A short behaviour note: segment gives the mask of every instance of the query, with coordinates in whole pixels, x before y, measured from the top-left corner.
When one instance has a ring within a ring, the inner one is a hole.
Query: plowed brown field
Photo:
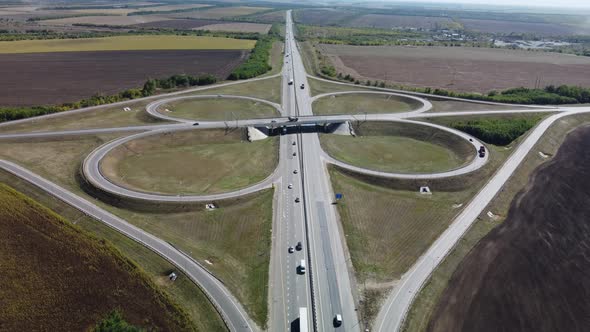
[[[234,68],[246,59],[248,51],[240,50],[172,50],[168,51],[123,51],[34,53],[26,54],[0,54],[0,72],[5,74],[0,82],[0,106],[20,106],[74,102],[99,93],[107,95],[114,94],[126,89],[141,87],[148,78],[162,78],[177,74],[187,74],[196,75],[206,73],[212,74],[221,79],[225,79]]]
[[[552,161],[534,172],[528,187],[513,200],[506,220],[478,243],[458,267],[442,297],[429,325],[429,331],[540,331],[590,331],[590,247],[589,242],[590,235],[590,170],[588,166],[590,159],[586,144],[590,138],[590,127],[586,126],[570,134]]]

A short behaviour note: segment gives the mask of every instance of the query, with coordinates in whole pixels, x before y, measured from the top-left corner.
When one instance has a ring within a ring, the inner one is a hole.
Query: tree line
[[[244,62],[232,71],[228,78],[230,80],[249,79],[264,74],[273,68],[269,63],[270,53],[274,40],[272,37],[264,37],[259,39],[251,52],[249,58]]]
[[[463,131],[487,143],[502,146],[510,144],[510,143],[530,129],[539,121],[539,117],[533,118],[507,119],[496,119],[478,120],[462,122],[457,122],[451,123],[451,126],[456,129]]]
[[[22,119],[37,116],[87,107],[96,106],[145,97],[153,95],[157,93],[159,89],[167,90],[170,89],[206,85],[212,84],[217,81],[216,77],[208,74],[199,76],[183,75],[175,75],[162,79],[148,79],[141,89],[137,88],[125,90],[115,95],[95,95],[87,99],[71,103],[66,103],[59,105],[24,107],[8,107],[0,108],[0,122]]]

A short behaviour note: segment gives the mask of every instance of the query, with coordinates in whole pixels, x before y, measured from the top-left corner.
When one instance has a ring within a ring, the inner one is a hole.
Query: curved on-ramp
[[[159,107],[164,104],[181,100],[196,99],[214,99],[218,98],[235,99],[247,100],[262,103],[268,105],[272,107],[278,112],[279,116],[283,114],[281,105],[259,98],[245,96],[235,95],[216,94],[214,95],[195,95],[175,97],[158,100],[151,103],[146,106],[146,110],[148,114],[156,118],[171,121],[181,122],[188,123],[193,123],[200,120],[194,120],[183,118],[181,118],[165,115],[158,111]]]
[[[489,150],[482,159],[478,154],[478,149],[484,144],[474,137],[458,130],[435,124],[425,122],[397,119],[399,120],[388,120],[388,122],[396,122],[416,124],[430,127],[445,131],[462,138],[474,148],[473,154],[474,158],[469,164],[449,171],[434,173],[400,173],[377,171],[355,166],[341,161],[334,158],[322,149],[323,156],[327,161],[344,169],[358,173],[385,178],[412,179],[436,179],[461,175],[473,172],[481,168],[487,163],[489,156]]]
[[[84,160],[82,170],[84,178],[93,186],[112,195],[127,198],[153,202],[180,202],[184,203],[197,202],[207,202],[237,197],[270,188],[279,176],[279,166],[267,178],[260,182],[251,186],[235,191],[225,193],[205,195],[169,195],[137,191],[126,188],[113,183],[106,178],[100,170],[100,162],[110,151],[119,146],[130,141],[154,135],[180,131],[195,130],[194,128],[188,127],[180,127],[173,130],[154,130],[120,138],[107,143],[99,147],[90,153]]]
[[[1,168],[30,183],[88,215],[98,220],[153,251],[176,266],[201,288],[221,315],[228,328],[232,331],[257,331],[258,327],[248,317],[246,312],[224,285],[200,264],[168,243],[112,214],[90,202],[20,166],[8,161],[0,160],[0,168]]]
[[[390,115],[399,114],[403,114],[406,116],[410,116],[416,114],[422,113],[432,109],[432,104],[426,99],[410,95],[395,92],[385,91],[376,91],[358,90],[356,91],[352,90],[350,91],[346,91],[325,93],[317,95],[312,97],[310,101],[312,105],[316,101],[319,99],[331,96],[343,95],[352,94],[368,94],[383,95],[387,95],[409,99],[419,103],[423,106],[406,112],[400,112],[382,113]],[[372,114],[376,114],[369,111],[366,113]]]

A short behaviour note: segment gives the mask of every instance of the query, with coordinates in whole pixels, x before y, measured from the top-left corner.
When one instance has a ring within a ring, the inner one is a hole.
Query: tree
[[[148,79],[145,83],[142,89],[142,95],[145,96],[149,96],[154,94],[156,90],[157,86],[157,84],[155,80],[153,79]]]

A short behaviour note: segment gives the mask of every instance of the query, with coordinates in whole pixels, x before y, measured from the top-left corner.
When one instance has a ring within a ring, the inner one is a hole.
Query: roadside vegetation
[[[515,114],[473,115],[457,117],[443,117],[427,118],[428,121],[447,126],[463,131],[489,144],[500,146],[507,146],[520,137],[532,128],[545,117],[549,115],[546,113],[537,113],[535,114]]]
[[[0,142],[0,158],[13,161],[91,201],[108,211],[178,247],[206,267],[225,284],[234,296],[242,303],[252,319],[260,326],[266,326],[268,311],[268,272],[270,256],[273,190],[267,190],[251,196],[228,201],[217,201],[218,209],[208,212],[202,204],[182,205],[137,204],[129,201],[113,200],[102,196],[97,192],[82,188],[79,170],[84,157],[97,147],[112,139],[114,135],[60,138],[38,141],[24,140],[6,141]],[[174,296],[181,296],[197,315],[203,315],[202,305],[195,303],[197,299],[179,291]],[[167,271],[158,266],[153,266],[155,278],[161,282]],[[86,224],[98,232],[103,233],[107,227],[97,222]],[[212,320],[215,316],[204,316],[204,323],[215,324]],[[134,241],[123,242],[132,247],[131,251],[136,251]],[[193,285],[191,281],[187,280],[186,288]],[[194,164],[183,167],[200,167]],[[153,264],[149,259],[144,264]],[[117,239],[126,237],[117,235]],[[169,172],[176,172],[171,167]],[[144,254],[138,253],[139,258]]]
[[[508,214],[508,210],[516,195],[526,187],[534,170],[551,160],[564,140],[567,133],[576,128],[590,123],[590,114],[581,114],[562,118],[554,123],[532,149],[498,194],[482,212],[482,213],[445,259],[434,271],[414,300],[403,325],[402,332],[421,332],[426,331],[432,315],[437,305],[453,274],[463,259],[481,239],[497,226],[502,224]],[[496,217],[492,218],[486,213],[491,211]]]
[[[508,120],[495,119],[485,120],[481,120],[462,122],[457,122],[450,124],[454,128],[463,131],[487,143],[503,146],[509,144],[533,127],[539,120],[539,118],[520,118],[522,119]]]
[[[162,105],[158,110],[162,114],[168,115],[179,118],[198,120],[210,120],[227,121],[240,119],[267,118],[280,115],[274,107],[267,104],[252,100],[232,98],[223,98],[211,97],[209,98],[199,98],[179,100]]]
[[[248,59],[234,70],[229,76],[228,79],[232,80],[247,79],[262,75],[273,69],[270,59],[271,59],[271,52],[274,42],[280,38],[280,33],[278,24],[274,24],[269,32],[269,35],[258,39]]]
[[[2,313],[3,328],[11,330],[29,330],[43,326],[49,329],[84,330],[90,329],[113,310],[119,310],[119,325],[123,325],[123,319],[143,329],[182,330],[196,330],[187,314],[165,293],[132,261],[125,257],[108,243],[93,237],[38,203],[4,184],[0,184],[0,226],[2,233],[7,235],[0,246],[3,259],[3,277],[0,281],[2,285],[0,292],[4,303]],[[71,315],[71,305],[82,311],[85,315]]]

